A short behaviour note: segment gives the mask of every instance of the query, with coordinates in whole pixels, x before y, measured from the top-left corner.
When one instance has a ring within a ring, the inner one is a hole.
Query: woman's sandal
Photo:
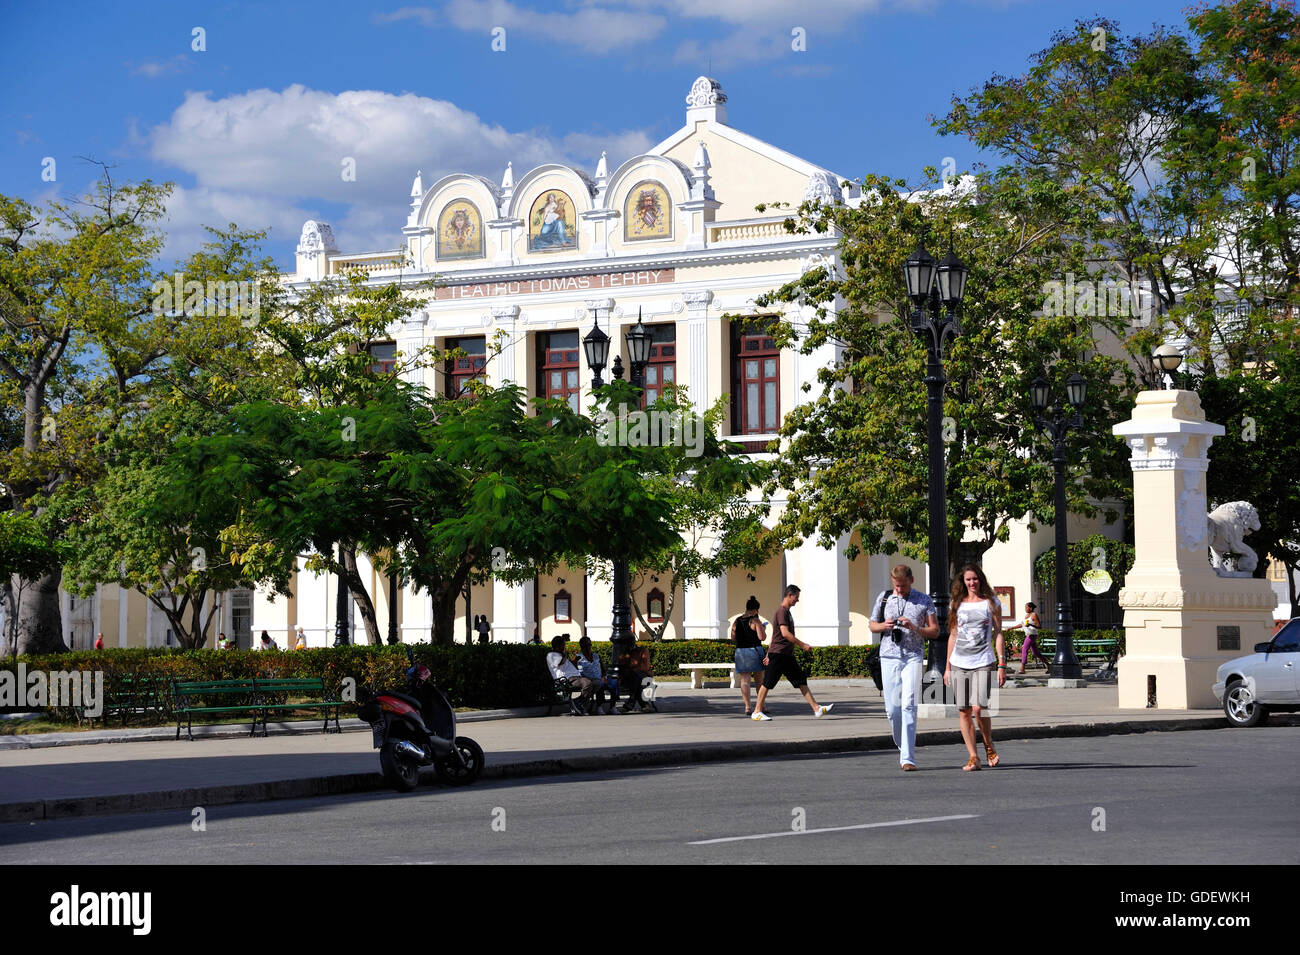
[[[963,771],[977,771],[981,769],[981,767],[977,756],[971,756],[967,764],[963,767]]]
[[[986,741],[985,743],[987,764],[990,768],[998,766],[1000,758],[996,750]]]

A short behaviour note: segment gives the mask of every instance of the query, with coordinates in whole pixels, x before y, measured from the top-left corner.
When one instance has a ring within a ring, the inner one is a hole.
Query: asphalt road
[[[964,748],[947,746],[919,749],[920,772],[902,774],[895,753],[820,756],[485,782],[464,790],[425,786],[410,795],[378,794],[217,807],[212,810],[124,815],[0,826],[0,862],[5,864],[512,863],[714,863],[823,862],[1170,864],[1300,863],[1300,837],[1290,817],[1300,800],[1296,727],[1265,727],[1247,731],[1233,729],[1058,740],[1011,741],[1000,748],[1004,763],[997,769],[963,774]]]

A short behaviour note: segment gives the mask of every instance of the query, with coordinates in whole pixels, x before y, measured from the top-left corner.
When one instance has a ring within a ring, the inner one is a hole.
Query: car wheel
[[[1228,685],[1224,694],[1223,706],[1226,717],[1231,725],[1239,727],[1251,727],[1259,725],[1267,719],[1267,709],[1253,699],[1253,695],[1245,683],[1239,680],[1234,680]]]

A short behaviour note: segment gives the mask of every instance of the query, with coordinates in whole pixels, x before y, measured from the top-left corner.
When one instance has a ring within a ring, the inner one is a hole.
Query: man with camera
[[[913,572],[909,566],[900,563],[891,570],[892,590],[883,591],[879,596],[869,620],[869,628],[874,633],[883,634],[880,653],[885,711],[891,725],[894,740],[900,751],[900,763],[903,771],[915,770],[915,743],[918,699],[922,679],[924,638],[937,638],[939,630],[935,605],[929,595],[913,588]]]

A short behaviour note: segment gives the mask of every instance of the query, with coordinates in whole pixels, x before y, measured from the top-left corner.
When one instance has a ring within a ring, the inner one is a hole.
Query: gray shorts
[[[953,665],[951,669],[951,684],[957,707],[964,710],[976,705],[983,709],[989,706],[996,666],[992,665],[974,669],[967,669]]]

